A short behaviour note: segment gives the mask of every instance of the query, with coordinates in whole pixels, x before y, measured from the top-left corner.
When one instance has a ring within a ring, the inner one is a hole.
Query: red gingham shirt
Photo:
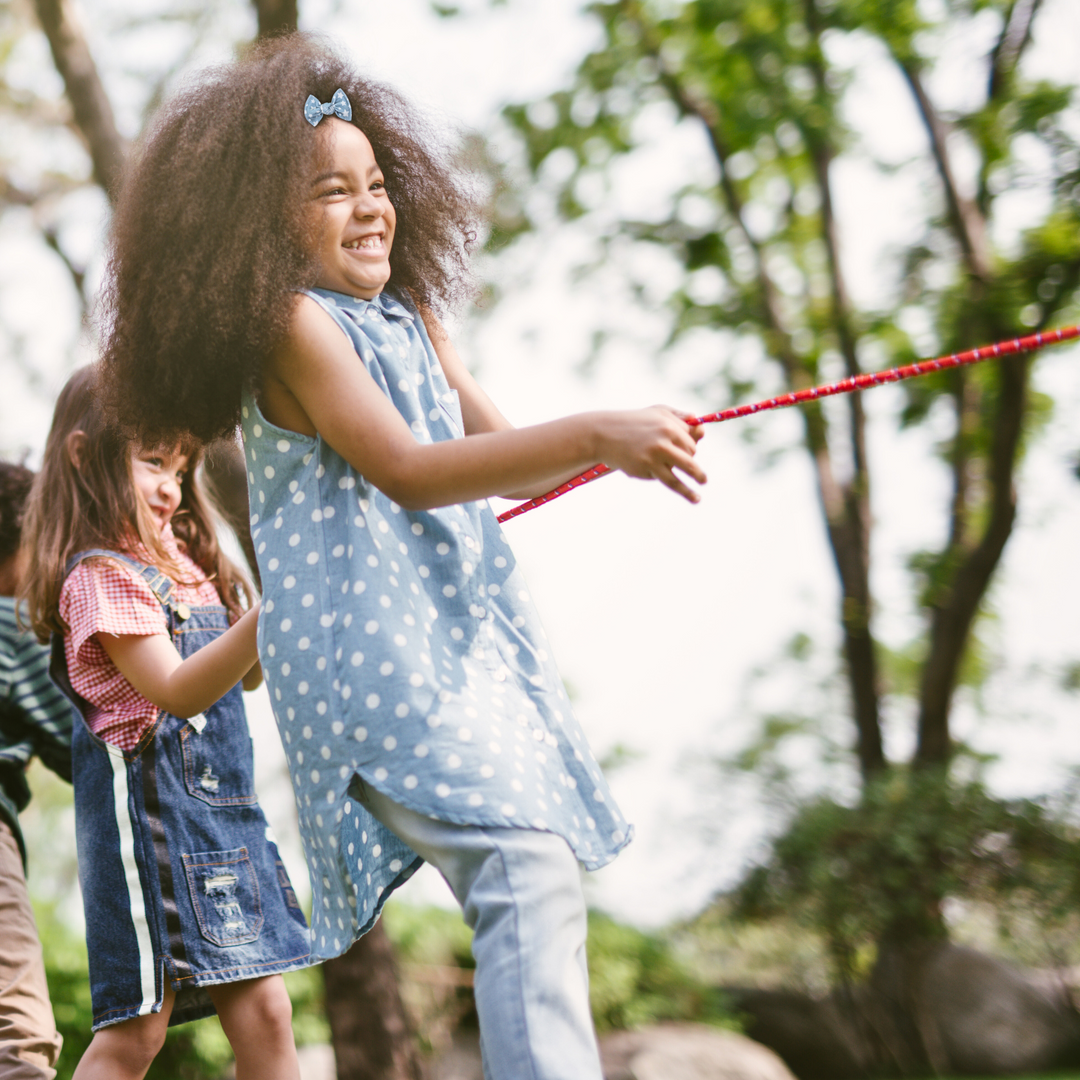
[[[98,558],[81,562],[64,582],[59,602],[59,614],[69,628],[64,641],[69,678],[73,689],[92,705],[87,721],[91,731],[109,743],[129,752],[133,749],[148,727],[156,721],[160,709],[133,688],[110,659],[98,640],[98,634],[127,635],[168,635],[168,627],[164,610],[146,581],[124,564],[114,560]],[[166,526],[161,536],[167,553],[183,568],[187,579],[198,584],[175,583],[175,598],[192,606],[216,605],[222,602],[215,586],[189,557],[179,550],[170,526]],[[147,552],[133,552],[132,557],[151,565]]]

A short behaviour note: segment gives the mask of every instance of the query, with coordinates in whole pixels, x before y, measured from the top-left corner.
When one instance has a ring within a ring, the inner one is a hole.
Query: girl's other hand
[[[693,504],[700,501],[699,493],[687,486],[673,470],[677,469],[700,485],[707,483],[707,475],[694,459],[698,442],[704,434],[701,426],[690,426],[693,415],[661,404],[646,409],[598,414],[598,440],[601,460],[611,468],[616,468],[636,478],[658,480]]]

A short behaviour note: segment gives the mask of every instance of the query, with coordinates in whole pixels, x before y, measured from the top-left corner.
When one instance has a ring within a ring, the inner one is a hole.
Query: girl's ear
[[[85,448],[87,440],[86,433],[80,429],[72,432],[68,435],[65,444],[66,451],[70,462],[77,470],[81,468],[81,461]]]

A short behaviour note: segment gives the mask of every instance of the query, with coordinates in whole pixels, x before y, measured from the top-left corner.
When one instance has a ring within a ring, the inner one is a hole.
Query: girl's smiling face
[[[137,490],[147,504],[160,531],[168,524],[180,505],[182,492],[182,484],[188,468],[188,456],[176,450],[157,449],[149,450],[133,448],[131,452],[132,479]]]
[[[316,286],[364,299],[374,299],[390,278],[389,258],[397,217],[386,191],[384,179],[367,136],[353,125],[334,117],[328,117],[315,129],[314,136],[323,140],[326,164],[312,184],[312,205],[321,217],[317,253],[320,266]]]

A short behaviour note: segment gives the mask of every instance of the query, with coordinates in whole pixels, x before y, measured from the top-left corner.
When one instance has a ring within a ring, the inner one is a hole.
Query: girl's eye
[[[150,465],[159,468],[163,466],[163,459],[156,457],[148,457],[143,460]]]

